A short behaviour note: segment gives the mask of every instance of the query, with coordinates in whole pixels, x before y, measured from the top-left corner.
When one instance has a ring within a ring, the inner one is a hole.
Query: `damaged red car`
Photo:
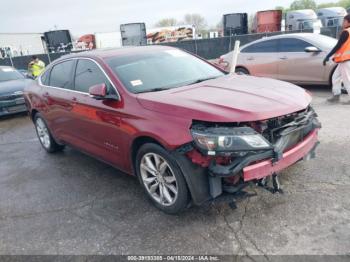
[[[318,131],[321,126],[314,111],[310,105],[311,99],[309,92],[292,84],[271,79],[227,74],[204,60],[181,50],[163,46],[148,46],[85,52],[66,56],[54,61],[36,81],[25,90],[25,99],[39,139],[44,149],[51,153],[58,151],[69,145],[112,165],[129,174],[137,176],[145,192],[156,207],[168,213],[176,213],[193,204],[198,205],[239,190],[250,181],[258,182],[275,174],[298,161],[313,155],[318,142]]]

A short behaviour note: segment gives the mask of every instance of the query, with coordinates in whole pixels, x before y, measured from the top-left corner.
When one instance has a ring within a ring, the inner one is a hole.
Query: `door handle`
[[[253,58],[255,57],[250,57],[246,59],[250,61],[255,59]]]
[[[43,95],[44,98],[49,98],[49,93],[47,92],[46,91]]]
[[[77,98],[75,97],[74,96],[71,100],[74,102],[77,102]]]
[[[289,58],[285,56],[284,56],[279,58],[282,60],[287,60]]]

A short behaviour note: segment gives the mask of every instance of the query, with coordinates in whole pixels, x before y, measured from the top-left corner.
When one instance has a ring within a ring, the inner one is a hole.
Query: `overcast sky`
[[[69,29],[73,35],[78,36],[87,33],[117,31],[121,23],[140,22],[145,22],[147,28],[152,28],[157,21],[163,18],[174,17],[179,20],[183,19],[184,14],[191,13],[198,13],[205,17],[209,25],[216,25],[220,20],[223,14],[237,12],[242,12],[253,13],[260,10],[272,9],[277,6],[289,6],[292,0],[143,0],[74,0],[62,0],[58,1],[42,0],[33,0],[29,1],[17,0],[1,1],[0,10],[0,33],[33,32],[42,32],[56,29]],[[332,0],[317,0],[318,3],[328,2]]]

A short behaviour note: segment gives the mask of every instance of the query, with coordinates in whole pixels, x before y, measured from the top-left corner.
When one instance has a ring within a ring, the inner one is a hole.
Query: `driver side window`
[[[107,84],[106,85],[108,94],[113,93],[113,88],[110,82],[101,70],[96,64],[95,62],[85,59],[79,59],[77,65],[76,69],[74,82],[75,86],[75,90],[81,92],[88,93],[91,86],[103,83]]]

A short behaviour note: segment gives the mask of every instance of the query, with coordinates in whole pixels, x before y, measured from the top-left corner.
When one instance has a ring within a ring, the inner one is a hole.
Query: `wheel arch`
[[[242,65],[237,65],[235,69],[236,72],[236,69],[243,69],[247,71],[249,75],[250,73],[250,72],[247,67],[246,67]]]
[[[165,148],[163,144],[159,141],[153,137],[145,135],[143,135],[138,137],[137,137],[132,141],[131,148],[130,156],[133,174],[135,175],[135,162],[137,153],[141,146],[147,143],[153,143]]]
[[[189,160],[185,155],[180,153],[175,150],[171,150],[169,153],[175,158],[176,162],[184,176],[187,185],[194,205],[199,205],[203,203],[211,198],[209,191],[209,183],[207,169],[196,165]],[[154,143],[160,146],[165,149],[168,149],[161,142],[153,137],[145,135],[146,136],[140,136],[134,139],[132,143],[131,150],[131,157],[133,172],[134,175],[136,175],[136,167],[135,165],[137,152],[141,146],[147,143]]]
[[[32,109],[30,113],[31,120],[34,122],[35,115],[39,112],[38,110],[34,109]]]

